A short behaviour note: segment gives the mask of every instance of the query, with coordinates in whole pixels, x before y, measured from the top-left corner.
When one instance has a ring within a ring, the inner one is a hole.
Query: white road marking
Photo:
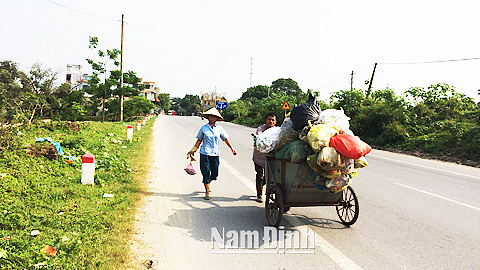
[[[460,202],[446,197],[439,195],[426,191],[412,187],[399,183],[395,183],[393,184],[397,185],[410,189],[423,193],[429,195],[452,202],[456,204],[471,208],[475,210],[480,211],[480,208],[475,206],[470,205],[465,203]]]
[[[372,156],[378,158],[389,160],[400,163],[408,164],[414,166],[425,168],[438,171],[444,172],[461,176],[468,177],[476,179],[480,179],[480,177],[476,176],[469,175],[461,173],[454,172],[447,170],[436,168],[431,167],[423,165],[421,165],[409,162],[399,160],[385,157],[378,156],[376,155],[368,154],[368,156]]]
[[[319,248],[327,255],[338,265],[343,269],[348,270],[361,270],[362,268],[355,263],[321,236],[311,228],[309,229],[315,233],[315,246]],[[244,176],[227,162],[224,159],[220,158],[221,162],[219,163],[224,166],[252,191],[256,195],[256,187],[254,183]],[[284,216],[285,219],[294,226],[297,227],[308,226],[303,223],[296,217],[292,216]]]
[[[334,261],[338,265],[343,269],[348,270],[361,270],[363,269],[359,266],[331,244],[312,229],[311,229],[315,234],[315,245],[318,247]],[[220,164],[224,166],[236,177],[243,183],[256,195],[256,188],[255,184],[237,170],[226,161],[220,157]],[[298,218],[291,216],[284,216],[293,226],[297,227],[308,226],[301,222]],[[194,137],[184,129],[181,126],[177,124],[188,136]]]
[[[256,194],[256,185],[232,166],[226,161],[222,158],[220,156],[220,165],[222,165],[224,166],[236,177],[251,190]]]

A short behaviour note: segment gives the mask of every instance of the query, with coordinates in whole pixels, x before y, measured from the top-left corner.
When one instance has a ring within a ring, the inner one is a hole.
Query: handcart
[[[296,163],[292,163],[288,160],[281,159],[277,159],[273,157],[266,157],[265,175],[266,187],[266,193],[265,208],[267,220],[270,226],[279,227],[284,213],[289,211],[290,207],[323,206],[335,206],[339,217],[342,223],[348,226],[355,223],[359,214],[359,206],[357,197],[352,187],[348,186],[342,191],[334,193],[328,190],[322,190],[316,187],[315,182],[311,179],[312,171],[310,167],[306,162]]]

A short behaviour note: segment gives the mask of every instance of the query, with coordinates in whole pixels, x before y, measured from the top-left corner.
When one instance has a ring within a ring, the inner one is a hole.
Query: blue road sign
[[[216,102],[215,108],[218,110],[223,110],[227,108],[227,102]]]

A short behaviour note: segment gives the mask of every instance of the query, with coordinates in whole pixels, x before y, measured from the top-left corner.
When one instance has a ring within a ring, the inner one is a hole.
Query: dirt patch
[[[53,145],[49,144],[50,145],[31,145],[27,148],[26,153],[33,156],[38,157],[45,157],[50,160],[54,160],[58,159],[58,151]]]

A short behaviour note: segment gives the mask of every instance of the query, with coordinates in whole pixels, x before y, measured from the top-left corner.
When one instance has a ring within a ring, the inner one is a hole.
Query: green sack
[[[289,160],[293,163],[297,163],[303,161],[307,156],[309,152],[308,145],[308,144],[301,140],[297,140],[287,144],[274,154],[277,159],[285,159]]]

